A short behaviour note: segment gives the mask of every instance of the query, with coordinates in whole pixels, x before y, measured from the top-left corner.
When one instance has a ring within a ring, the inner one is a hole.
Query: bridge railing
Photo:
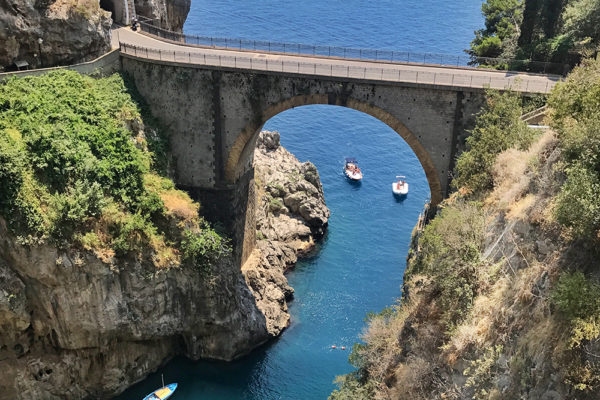
[[[335,60],[328,64],[324,59],[322,63],[307,61],[271,60],[267,57],[255,58],[252,54],[231,56],[207,53],[178,51],[143,47],[120,42],[120,53],[153,60],[219,67],[298,74],[384,81],[473,88],[482,89],[487,88],[535,93],[548,93],[560,79],[551,80],[508,78],[503,73],[497,76],[478,74],[466,74],[461,70],[449,70],[457,72],[437,72],[413,70],[382,64],[380,68],[341,64]]]
[[[538,61],[524,60],[516,60],[501,58],[473,57],[466,55],[455,55],[401,51],[379,50],[330,46],[325,46],[243,39],[238,39],[190,35],[166,30],[158,27],[148,22],[140,22],[140,27],[142,31],[154,36],[185,45],[220,48],[291,54],[298,54],[316,56],[391,62],[453,66],[471,66],[484,65],[501,69],[560,74],[565,75],[571,67],[566,64],[562,64]]]

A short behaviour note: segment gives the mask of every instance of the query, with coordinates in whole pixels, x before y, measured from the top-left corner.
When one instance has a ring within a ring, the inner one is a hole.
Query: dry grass
[[[113,248],[113,238],[111,231],[115,225],[123,223],[128,218],[128,214],[122,210],[114,203],[110,203],[107,207],[104,208],[100,217],[93,224],[90,231],[83,235],[76,236],[76,240],[84,249],[92,252],[99,259],[103,262],[110,265],[114,265],[115,261],[115,251]],[[163,235],[154,233],[149,238],[148,248],[149,252],[144,251],[143,254],[136,254],[139,257],[147,256],[156,268],[161,269],[165,268],[176,267],[181,264],[181,257],[178,250],[166,242]],[[142,232],[135,231],[131,233],[130,241],[134,242],[140,242],[144,240]]]
[[[159,196],[166,210],[166,214],[181,221],[186,225],[197,224],[199,220],[199,204],[193,201],[187,193],[183,191],[175,189],[172,181],[152,173],[144,174],[144,185],[146,190]]]
[[[486,269],[480,272],[481,292],[475,299],[468,318],[458,327],[443,349],[442,356],[445,362],[452,366],[459,360],[463,358],[471,351],[493,344],[504,343],[517,332],[523,333],[540,323],[545,323],[550,313],[548,300],[545,293],[540,292],[540,283],[544,278],[545,274],[552,276],[556,267],[555,263],[545,264],[526,260],[527,267],[516,271],[512,270],[505,260],[486,268],[483,263],[478,267]],[[496,272],[503,274],[496,278]],[[498,267],[503,267],[498,271],[494,272]]]
[[[178,190],[169,190],[158,194],[163,202],[168,214],[172,215],[185,222],[189,222],[198,219],[199,205],[192,200],[186,193]]]
[[[65,15],[70,12],[78,14],[88,19],[97,12],[101,10],[98,1],[94,0],[56,0],[50,5],[49,9],[52,14],[57,15]]]
[[[152,260],[156,268],[162,269],[172,267],[178,267],[181,263],[181,258],[178,250],[166,244],[163,237],[159,236],[153,236],[150,242],[153,253],[152,256]]]
[[[544,152],[551,146],[553,146],[556,140],[554,132],[547,130],[540,138],[531,145],[529,149],[525,151],[521,151],[514,149],[510,149],[498,155],[496,162],[492,170],[494,185],[494,189],[485,201],[486,205],[492,205],[501,210],[508,211],[510,216],[517,218],[523,217],[527,212],[530,206],[534,203],[534,199],[530,198],[524,202],[520,202],[522,198],[529,189],[532,179],[536,173],[536,167],[537,161]]]
[[[508,209],[507,218],[510,219],[520,219],[525,220],[528,218],[531,209],[535,204],[537,200],[537,196],[533,194],[528,194],[513,203]]]
[[[434,373],[431,362],[418,357],[410,357],[406,362],[398,366],[395,372],[394,379],[402,384],[396,385],[386,393],[389,399],[402,400],[426,400],[430,399],[431,389],[431,383]]]
[[[454,334],[449,341],[444,347],[445,351],[442,355],[448,364],[452,366],[458,360],[464,358],[465,354],[470,351],[473,347],[481,347],[488,343],[492,342],[492,337],[496,335],[506,312],[506,308],[503,304],[504,300],[511,291],[512,283],[510,277],[505,275],[496,281],[489,292],[476,297],[469,317],[456,330]]]
[[[365,365],[369,365],[368,370],[370,379],[376,383],[375,398],[380,399],[389,399],[388,387],[385,383],[398,364],[398,360],[402,350],[400,344],[400,340],[408,317],[416,312],[417,302],[407,301],[402,306],[396,308],[391,316],[377,316],[371,319],[367,328],[361,337],[368,345],[365,349],[359,350],[361,359],[365,361]],[[404,386],[405,382],[400,382],[400,386]]]

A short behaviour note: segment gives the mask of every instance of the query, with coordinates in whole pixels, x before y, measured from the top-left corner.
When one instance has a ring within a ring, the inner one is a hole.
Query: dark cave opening
[[[111,14],[112,19],[115,20],[115,7],[114,0],[100,0],[100,7],[106,11],[109,11]]]

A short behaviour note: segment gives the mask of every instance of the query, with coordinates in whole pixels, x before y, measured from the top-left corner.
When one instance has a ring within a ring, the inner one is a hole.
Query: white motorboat
[[[397,181],[392,184],[393,188],[392,189],[394,194],[400,196],[402,196],[407,195],[408,191],[408,184],[405,180],[405,176],[396,176],[397,180]]]
[[[345,164],[344,171],[346,176],[350,179],[355,181],[359,181],[361,180],[363,176],[362,172],[358,166],[357,160],[354,158],[346,158],[345,160]]]

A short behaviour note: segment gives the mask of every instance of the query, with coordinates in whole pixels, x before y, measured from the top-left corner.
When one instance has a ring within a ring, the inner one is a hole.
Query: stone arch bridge
[[[254,246],[255,237],[253,168],[252,163],[256,138],[261,128],[268,119],[285,110],[303,105],[324,104],[343,106],[367,113],[387,124],[405,140],[421,162],[430,187],[432,204],[438,204],[448,192],[449,172],[483,102],[485,87],[511,88],[527,93],[549,91],[559,77],[478,70],[470,68],[413,65],[290,55],[183,46],[122,30],[121,43],[121,69],[132,77],[138,90],[149,104],[153,113],[167,129],[175,166],[177,184],[202,200],[213,199],[206,204],[218,204],[214,211],[222,221],[228,222],[235,235],[242,262]]]

